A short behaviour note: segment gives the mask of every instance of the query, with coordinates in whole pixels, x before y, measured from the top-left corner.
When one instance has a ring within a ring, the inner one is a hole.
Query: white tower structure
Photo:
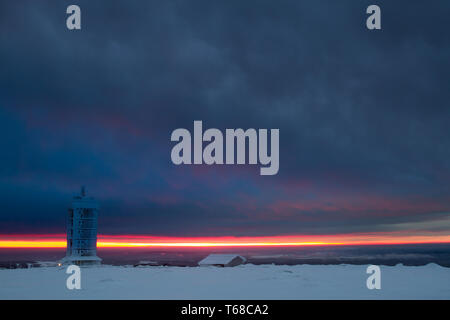
[[[73,197],[72,204],[68,211],[67,234],[67,244],[66,257],[62,260],[65,263],[84,265],[100,264],[101,260],[96,254],[97,242],[97,223],[99,206],[97,201],[94,198],[86,196],[85,188],[81,187],[81,194]]]

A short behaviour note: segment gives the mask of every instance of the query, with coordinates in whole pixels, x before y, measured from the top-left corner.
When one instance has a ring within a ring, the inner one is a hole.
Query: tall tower
[[[68,211],[67,234],[67,244],[66,257],[62,260],[65,263],[84,265],[100,264],[101,260],[96,254],[97,238],[97,226],[98,212],[99,208],[98,203],[94,198],[86,196],[85,188],[81,187],[81,194],[73,197],[72,204]]]

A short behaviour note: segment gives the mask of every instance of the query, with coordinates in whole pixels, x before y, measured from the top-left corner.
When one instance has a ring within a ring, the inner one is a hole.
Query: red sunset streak
[[[137,235],[98,235],[97,247],[102,248],[132,248],[155,247],[263,247],[286,246],[315,246],[338,245],[383,245],[406,244],[439,243],[450,243],[450,235],[412,235],[413,232],[407,234],[403,232],[394,232],[390,233],[366,233],[334,235],[301,235],[281,236],[259,237],[168,237]],[[0,235],[0,248],[66,248],[66,239],[64,234],[21,234],[19,235]]]

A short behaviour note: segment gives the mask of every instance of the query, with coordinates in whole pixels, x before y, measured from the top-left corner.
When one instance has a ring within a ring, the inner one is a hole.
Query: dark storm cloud
[[[77,1],[82,10],[82,31],[70,31],[65,28],[65,10],[69,2],[24,1],[0,3],[0,83],[1,147],[4,151],[0,161],[2,198],[14,218],[1,214],[0,233],[34,228],[57,230],[65,211],[61,204],[84,183],[102,202],[102,232],[172,234],[265,234],[339,232],[381,230],[390,224],[435,220],[450,211],[450,135],[448,127],[450,89],[450,40],[445,31],[449,26],[450,6],[445,0],[429,3],[402,1],[382,1],[382,31],[368,31],[365,27],[365,9],[370,2],[338,1]],[[276,177],[260,177],[255,168],[219,167],[174,167],[170,161],[170,132],[179,127],[192,128],[193,120],[203,120],[205,127],[280,128],[280,171]],[[52,195],[55,201],[41,201]]]

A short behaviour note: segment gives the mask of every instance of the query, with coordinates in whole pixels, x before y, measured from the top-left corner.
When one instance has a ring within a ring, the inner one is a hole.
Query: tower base
[[[66,265],[71,264],[82,266],[87,266],[100,265],[102,260],[102,259],[96,256],[67,256],[61,260],[61,263]]]

